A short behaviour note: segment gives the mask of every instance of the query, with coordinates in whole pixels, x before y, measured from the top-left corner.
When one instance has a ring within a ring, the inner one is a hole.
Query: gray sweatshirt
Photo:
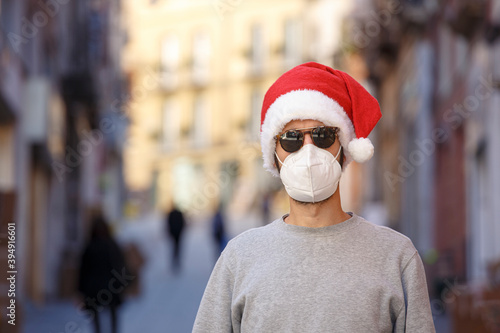
[[[231,240],[215,265],[199,308],[193,331],[206,333],[243,332],[276,333],[309,332],[415,332],[422,333],[435,332],[422,261],[411,241],[405,236],[389,228],[375,225],[354,214],[351,218],[339,224],[320,228],[312,228],[289,225],[282,218],[264,227],[249,230]]]

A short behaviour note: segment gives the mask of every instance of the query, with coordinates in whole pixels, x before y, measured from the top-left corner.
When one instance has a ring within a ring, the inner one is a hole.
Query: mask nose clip
[[[278,160],[281,164],[285,166],[285,164],[283,160],[282,162],[277,154],[277,152],[275,150],[275,155]],[[335,155],[335,160],[337,160],[339,156],[342,149],[342,146],[340,146],[339,150],[336,156]]]

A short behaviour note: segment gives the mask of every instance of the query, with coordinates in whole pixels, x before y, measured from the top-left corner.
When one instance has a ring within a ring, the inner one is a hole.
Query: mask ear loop
[[[284,162],[282,162],[278,156],[276,151],[275,150],[275,155],[279,162],[283,165],[285,165]]]
[[[341,144],[338,152],[336,156],[335,155],[335,160],[337,160],[339,156],[342,149],[343,149],[342,145]]]

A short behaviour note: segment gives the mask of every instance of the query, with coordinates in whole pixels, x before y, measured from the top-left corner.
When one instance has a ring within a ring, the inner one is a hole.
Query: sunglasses
[[[328,148],[334,144],[336,137],[337,133],[339,130],[338,128],[323,126],[317,126],[319,127],[314,127],[298,129],[293,129],[277,135],[276,138],[279,142],[281,146],[285,151],[290,153],[298,151],[304,144],[304,139],[306,133],[310,134],[314,144],[318,147],[324,149]]]

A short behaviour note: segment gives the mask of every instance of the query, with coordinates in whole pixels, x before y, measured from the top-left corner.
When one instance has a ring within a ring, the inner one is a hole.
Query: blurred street
[[[139,245],[141,251],[146,259],[146,263],[141,274],[141,294],[137,297],[129,298],[119,311],[119,329],[121,333],[155,332],[190,333],[203,292],[214,264],[214,251],[208,221],[191,221],[185,235],[183,250],[182,268],[178,275],[170,271],[170,252],[164,231],[163,218],[157,214],[152,214],[140,221],[129,221],[118,234],[119,243],[133,242]],[[67,301],[58,301],[39,308],[32,304],[27,304],[25,311],[26,320],[23,333],[52,333],[67,332],[92,333],[92,327],[83,315],[79,314],[75,302]],[[439,315],[435,317],[436,333],[451,333],[448,315]],[[238,232],[258,225],[255,217],[238,220]],[[108,313],[104,312],[101,322],[107,330],[110,326]]]
[[[315,62],[346,72],[378,100],[383,116],[368,138],[376,148],[371,162],[353,163],[343,172],[339,186],[343,209],[404,234],[411,240],[423,260],[437,333],[500,333],[500,130],[500,0],[370,0],[136,1],[0,0],[0,333],[94,332],[91,309],[106,307],[99,316],[107,332],[116,322],[111,314],[118,307],[118,331],[123,333],[190,332],[216,253],[215,238],[221,249],[229,238],[290,212],[289,198],[279,177],[273,177],[263,166],[261,138],[263,100],[270,86],[285,72],[305,62]],[[135,276],[126,296],[109,285],[123,283],[115,274],[118,270]],[[82,311],[80,295],[108,297]],[[176,246],[181,236],[181,270],[174,274]],[[168,235],[163,214],[169,215]]]
[[[161,215],[150,215],[147,219],[126,223],[117,238],[121,242],[137,241],[146,260],[141,277],[141,293],[137,298],[132,298],[125,302],[119,312],[119,328],[121,333],[154,332],[190,332],[193,324],[197,309],[214,262],[214,252],[211,237],[206,223],[191,223],[186,233],[184,241],[183,265],[180,273],[176,276],[170,272],[170,250],[167,246]],[[38,309],[32,304],[26,306],[26,312],[25,333],[56,332],[64,332],[68,331],[85,333],[93,331],[90,323],[86,322],[85,317],[78,313],[74,303],[65,301],[51,303],[42,309]],[[102,317],[108,325],[109,318],[107,313]],[[71,322],[77,323],[78,329],[67,328],[72,326]]]

